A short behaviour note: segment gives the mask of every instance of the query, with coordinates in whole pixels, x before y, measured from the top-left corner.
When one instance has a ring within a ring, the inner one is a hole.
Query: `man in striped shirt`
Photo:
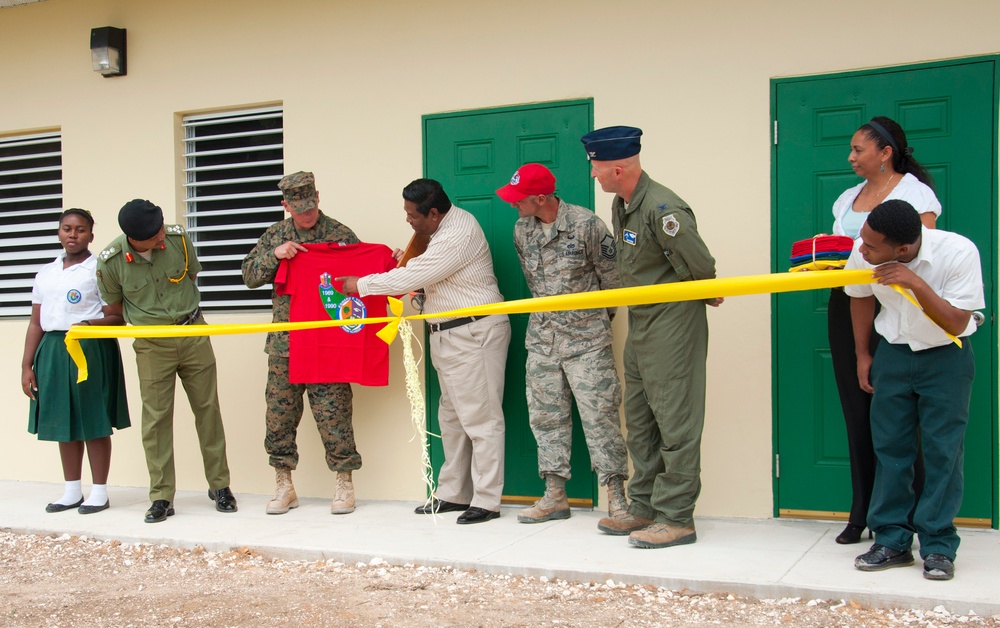
[[[445,458],[439,474],[437,493],[417,513],[464,511],[456,523],[469,524],[484,522],[498,517],[503,486],[505,426],[502,405],[505,366],[511,331],[507,315],[429,318],[431,359],[438,375],[441,391],[438,415]],[[494,272],[490,252],[482,228],[470,213],[453,205],[439,182],[429,179],[417,179],[403,189],[403,205],[407,221],[416,234],[430,237],[427,250],[400,268],[364,277],[340,277],[346,293],[358,292],[359,296],[404,294],[422,288],[426,294],[424,313],[431,314],[503,301]]]

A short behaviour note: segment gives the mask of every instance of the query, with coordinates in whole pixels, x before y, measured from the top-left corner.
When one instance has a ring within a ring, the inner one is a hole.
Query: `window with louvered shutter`
[[[242,282],[241,263],[262,233],[271,225],[284,217],[278,183],[283,175],[283,110],[279,107],[184,117],[187,229],[203,268],[197,279],[202,298],[202,307],[206,309],[249,310],[270,308],[270,284],[254,290],[247,289]]]
[[[45,264],[53,260],[61,249],[57,235],[59,217],[62,211],[62,177],[61,132],[50,132],[30,135],[0,137],[0,316],[29,316],[31,311],[31,291],[35,274]]]

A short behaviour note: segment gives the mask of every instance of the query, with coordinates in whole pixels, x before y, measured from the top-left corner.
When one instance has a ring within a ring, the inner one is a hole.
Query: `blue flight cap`
[[[637,154],[641,151],[640,140],[643,131],[639,128],[624,126],[614,126],[595,130],[583,136],[581,140],[584,145],[589,160],[610,161],[627,158]]]

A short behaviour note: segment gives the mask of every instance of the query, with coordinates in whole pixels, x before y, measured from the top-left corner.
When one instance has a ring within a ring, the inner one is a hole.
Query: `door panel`
[[[496,196],[495,190],[507,183],[515,170],[525,162],[544,163],[557,176],[557,193],[568,202],[593,207],[593,189],[579,139],[592,128],[592,101],[585,100],[424,116],[425,175],[441,182],[455,205],[471,212],[482,225],[491,249],[500,290],[507,301],[530,297],[513,244],[513,228],[518,212]],[[512,335],[507,364],[504,398],[506,437],[504,501],[530,503],[545,489],[537,471],[537,446],[529,427],[525,394],[525,358],[524,341],[528,315],[511,315]],[[566,490],[575,505],[592,505],[596,500],[596,483],[582,431],[574,406],[572,476]],[[437,433],[437,406],[440,393],[434,370],[428,370],[428,431]],[[431,457],[436,473],[444,459],[439,439],[431,439]]]
[[[932,173],[943,212],[937,226],[968,236],[980,249],[987,304],[987,322],[972,336],[977,368],[966,445],[964,502],[958,517],[988,523],[993,517],[997,482],[993,472],[997,448],[996,421],[996,331],[992,316],[996,301],[995,277],[996,233],[996,100],[994,88],[995,59],[916,68],[776,81],[773,94],[779,138],[774,153],[775,230],[773,253],[775,271],[787,271],[791,242],[820,233],[829,233],[832,227],[831,205],[844,190],[860,182],[847,163],[849,141],[856,129],[875,115],[887,115],[902,124],[915,156]],[[775,484],[777,512],[846,513],[850,508],[851,489],[845,427],[830,363],[826,332],[826,290],[776,295],[773,300],[776,449],[780,463]]]

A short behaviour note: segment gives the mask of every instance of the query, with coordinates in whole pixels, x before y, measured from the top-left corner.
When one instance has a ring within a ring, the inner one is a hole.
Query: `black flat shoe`
[[[860,542],[862,532],[865,530],[865,526],[859,526],[854,524],[848,523],[842,532],[835,539],[837,544],[854,544]],[[869,530],[868,538],[872,540],[872,532]]]
[[[868,552],[857,557],[855,561],[855,567],[860,570],[865,571],[879,571],[894,567],[898,567],[911,565],[915,562],[911,551],[902,551],[891,549],[875,542]]]
[[[51,503],[46,506],[45,511],[48,513],[55,513],[77,508],[81,506],[84,500],[82,496],[78,502],[69,505],[65,505],[57,503]]]
[[[470,507],[461,515],[457,519],[457,524],[472,524],[485,522],[494,519],[499,518],[501,512],[497,511],[492,511],[477,507]]]
[[[79,514],[85,515],[100,512],[109,508],[110,504],[109,500],[101,505],[80,505],[78,509]]]
[[[469,504],[460,504],[442,500],[433,499],[431,503],[418,507],[413,511],[417,514],[422,514],[441,513],[457,511],[464,511],[469,509]]]
[[[174,509],[169,501],[163,500],[155,500],[145,514],[144,522],[149,523],[153,523],[165,521],[166,518],[175,514]]]
[[[236,499],[228,486],[217,490],[210,489],[208,492],[208,497],[216,502],[216,510],[225,513],[235,513],[238,509]]]

